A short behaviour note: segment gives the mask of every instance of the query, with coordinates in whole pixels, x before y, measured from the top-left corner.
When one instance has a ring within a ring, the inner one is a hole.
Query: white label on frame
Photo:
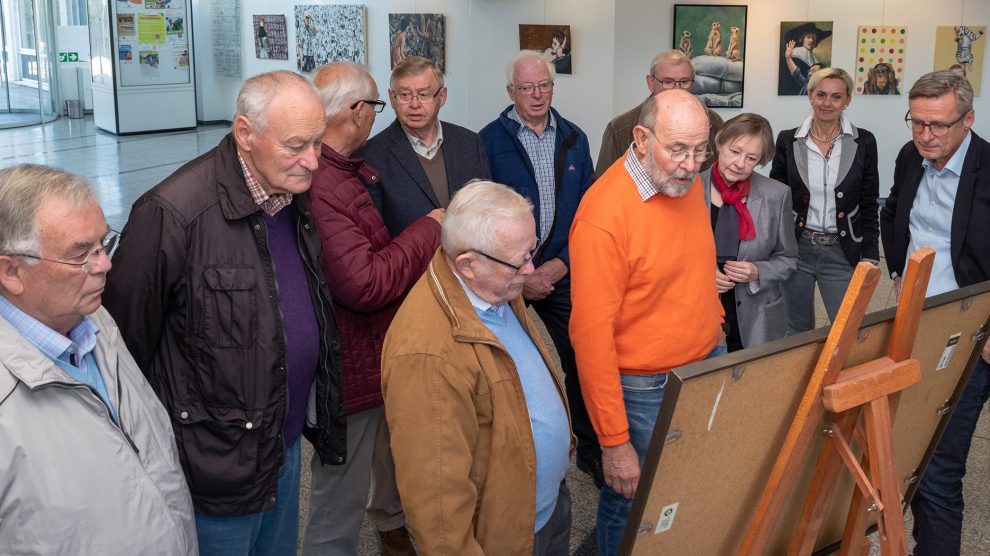
[[[954,352],[962,333],[956,333],[949,337],[948,343],[939,359],[936,369],[937,372],[944,369],[947,367]]]
[[[655,532],[657,534],[671,529],[677,510],[679,503],[676,502],[662,508]]]

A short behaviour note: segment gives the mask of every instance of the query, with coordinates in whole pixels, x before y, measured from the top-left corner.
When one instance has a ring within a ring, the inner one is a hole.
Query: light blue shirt
[[[502,342],[515,365],[523,391],[531,424],[536,458],[536,517],[533,530],[538,532],[548,522],[554,511],[560,486],[569,466],[570,430],[565,408],[545,361],[533,340],[522,326],[515,314],[506,303],[495,305],[488,303],[476,296],[464,282],[457,276],[476,312],[488,329]]]
[[[520,124],[517,136],[526,151],[534,171],[539,193],[538,207],[539,211],[538,217],[539,239],[541,244],[548,240],[548,236],[554,220],[555,210],[555,194],[554,157],[556,146],[556,131],[557,125],[553,113],[548,111],[548,122],[546,127],[539,136],[525,124],[515,108],[507,113],[508,118]]]
[[[956,195],[966,153],[971,143],[971,132],[967,132],[966,137],[953,155],[941,170],[935,170],[934,161],[926,158],[922,162],[924,169],[909,217],[910,240],[908,250],[909,254],[921,247],[929,247],[935,250],[936,254],[927,292],[927,297],[958,289],[951,260],[951,224]],[[900,275],[904,274],[903,268]]]
[[[0,295],[0,315],[5,319],[19,332],[70,377],[87,386],[96,392],[108,409],[113,419],[117,420],[116,410],[108,395],[104,381],[92,352],[96,345],[96,337],[100,330],[96,324],[88,317],[83,317],[79,323],[69,331],[69,337],[64,336],[19,309],[4,297]]]

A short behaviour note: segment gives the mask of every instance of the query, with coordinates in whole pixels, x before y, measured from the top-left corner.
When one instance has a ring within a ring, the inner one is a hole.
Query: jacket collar
[[[850,123],[843,117],[843,133],[840,139],[842,146],[842,155],[840,159],[840,165],[836,180],[837,185],[842,183],[849,171],[855,158],[855,153],[858,148],[858,141],[859,137],[858,128]],[[803,183],[809,183],[807,162],[808,148],[805,140],[806,134],[799,135],[802,127],[795,131],[794,140],[795,163]],[[849,129],[846,134],[846,125]],[[806,123],[804,127],[811,125]]]
[[[356,174],[364,184],[378,183],[378,173],[360,157],[345,157],[326,144],[322,144],[320,157],[321,161],[321,170],[325,167],[329,167],[348,174]]]
[[[458,341],[479,341],[501,345],[501,343],[480,319],[457,278],[447,262],[445,253],[441,247],[436,252],[426,271],[431,289],[439,304],[450,320],[453,338]],[[526,323],[525,305],[521,296],[509,302],[509,306],[516,315],[520,323]]]
[[[256,204],[249,191],[237,156],[237,147],[233,134],[230,133],[222,139],[215,152],[215,156],[219,158],[217,181],[217,187],[221,209],[225,218],[229,220],[236,220],[241,219],[261,211],[261,207]]]
[[[565,119],[551,106],[550,111],[557,127],[557,134],[556,136],[558,144],[569,134],[574,130],[572,125]],[[507,115],[514,110],[515,104],[511,104],[499,115],[499,122],[514,138],[522,125]]]

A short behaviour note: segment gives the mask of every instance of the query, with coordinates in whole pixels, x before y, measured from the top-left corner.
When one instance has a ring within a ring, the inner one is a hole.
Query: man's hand
[[[426,216],[427,216],[435,220],[442,225],[445,213],[445,209],[441,208],[436,208],[429,212]]]
[[[717,267],[716,268],[715,275],[716,279],[717,291],[720,293],[724,293],[730,290],[734,287],[734,283],[726,275],[719,271]]]
[[[747,283],[759,280],[759,271],[754,263],[747,261],[727,261],[724,266],[724,273],[732,282],[739,283]]]
[[[614,490],[630,500],[634,495],[641,474],[637,453],[629,441],[628,441],[620,445],[608,447],[602,446],[602,463],[605,482]]]
[[[523,296],[525,300],[536,301],[541,300],[547,297],[554,289],[553,284],[560,280],[568,271],[567,266],[558,258],[554,258],[537,267],[534,272],[526,277],[523,289]]]

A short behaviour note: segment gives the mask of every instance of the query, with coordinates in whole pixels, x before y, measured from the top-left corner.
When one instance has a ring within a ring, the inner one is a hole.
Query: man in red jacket
[[[322,66],[313,77],[324,105],[327,125],[310,195],[313,215],[322,244],[324,272],[331,289],[341,342],[343,392],[347,419],[347,459],[343,466],[323,466],[317,458],[312,461],[312,489],[304,545],[304,554],[356,554],[361,524],[373,474],[374,493],[369,508],[369,516],[380,532],[382,554],[415,554],[405,528],[394,477],[382,405],[380,360],[384,335],[406,291],[422,274],[439,244],[443,208],[435,210],[411,224],[393,240],[365,187],[379,182],[378,172],[352,153],[366,142],[376,116],[385,106],[369,73],[357,64],[339,62]]]

